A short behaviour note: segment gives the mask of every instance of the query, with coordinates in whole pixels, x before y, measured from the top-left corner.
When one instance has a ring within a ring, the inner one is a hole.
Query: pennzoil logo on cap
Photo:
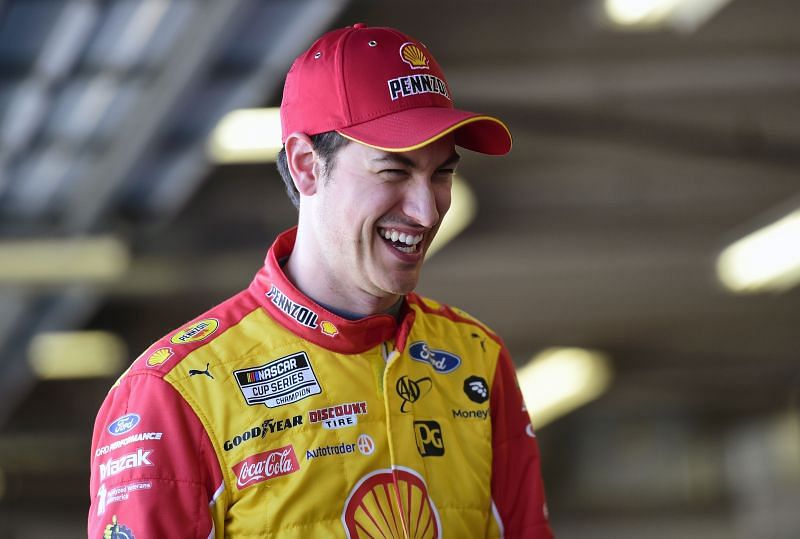
[[[184,328],[170,338],[170,341],[175,344],[185,344],[204,340],[216,332],[219,327],[219,320],[212,318],[207,318],[192,324]]]
[[[402,60],[406,63],[413,69],[429,69],[429,60],[419,46],[411,42],[406,42],[401,46],[399,51]]]

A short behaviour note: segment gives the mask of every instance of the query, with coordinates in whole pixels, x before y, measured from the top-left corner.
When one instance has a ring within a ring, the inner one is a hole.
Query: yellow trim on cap
[[[454,125],[430,138],[422,142],[415,145],[402,148],[393,148],[383,147],[367,143],[363,141],[337,130],[340,135],[350,140],[378,150],[397,153],[402,152],[414,151],[423,147],[468,124],[480,121],[486,120],[494,122],[500,125],[506,132],[509,138],[509,141],[513,141],[509,130],[503,122],[496,118],[490,116],[482,115],[466,119]],[[509,151],[512,148],[510,143]]]

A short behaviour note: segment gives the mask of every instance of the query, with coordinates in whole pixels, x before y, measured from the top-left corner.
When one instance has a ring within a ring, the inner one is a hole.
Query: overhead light
[[[453,180],[451,196],[451,204],[433,241],[429,247],[426,256],[430,256],[437,251],[463,231],[474,219],[477,209],[476,198],[471,188],[459,175],[455,175]]]
[[[208,153],[215,162],[220,163],[274,162],[282,146],[281,135],[280,113],[278,108],[260,108],[258,109],[240,109],[232,111],[223,117],[214,129],[209,139],[207,147]]]
[[[124,342],[116,335],[101,331],[79,331],[75,332],[62,332],[42,333],[35,336],[29,345],[28,358],[31,368],[38,377],[43,380],[106,377],[117,375],[122,371],[127,354]]]
[[[767,226],[737,241],[725,249],[719,256],[717,262],[717,273],[720,280],[728,289],[738,293],[750,293],[767,291],[782,292],[800,283],[800,208],[774,223]]]
[[[692,32],[704,24],[731,0],[604,0],[604,8],[607,18],[614,24],[620,27],[639,28],[651,28],[663,26],[670,26],[680,31],[687,32]]]
[[[109,281],[121,277],[129,265],[130,257],[126,246],[119,239],[109,236],[57,239],[16,240],[0,242],[0,283],[23,284],[54,284],[80,282]]]
[[[598,397],[610,386],[612,373],[607,357],[600,352],[578,348],[551,348],[541,352],[517,372],[519,382],[534,428],[539,428],[591,401]]]

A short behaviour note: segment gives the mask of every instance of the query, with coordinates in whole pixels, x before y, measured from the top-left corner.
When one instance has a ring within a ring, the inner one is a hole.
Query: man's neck
[[[332,286],[328,286],[324,277],[316,276],[311,277],[302,267],[304,263],[301,252],[294,251],[282,265],[284,273],[289,281],[305,295],[328,310],[345,318],[356,319],[372,315],[385,313],[394,314],[398,311],[402,296],[396,295],[377,297],[362,291],[345,296],[336,292]]]

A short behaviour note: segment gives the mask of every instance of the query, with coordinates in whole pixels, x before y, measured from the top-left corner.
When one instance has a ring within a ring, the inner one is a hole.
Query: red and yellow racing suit
[[[296,234],[294,229],[279,236],[250,287],[152,345],[113,386],[97,416],[92,444],[89,537],[265,537],[288,538],[331,537],[521,537],[539,539],[551,538],[539,468],[539,452],[507,350],[497,336],[464,313],[413,294],[406,296],[400,316],[376,315],[353,321],[335,315],[301,294],[283,274],[279,262],[290,254]]]

